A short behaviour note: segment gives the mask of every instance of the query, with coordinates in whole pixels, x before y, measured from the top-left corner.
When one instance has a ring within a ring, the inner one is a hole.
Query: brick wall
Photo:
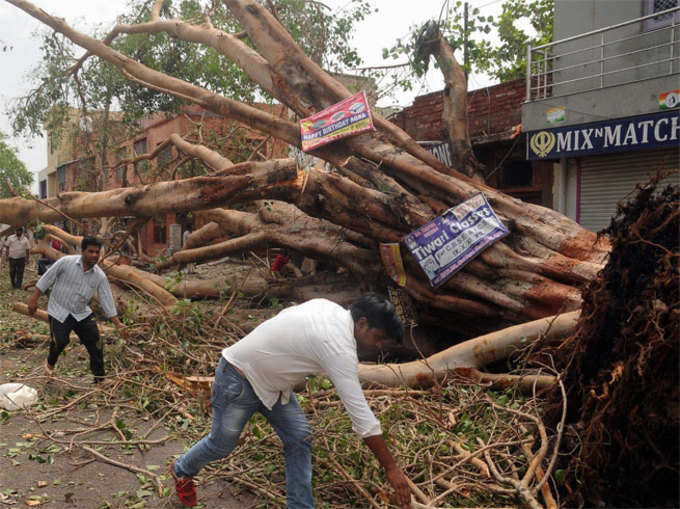
[[[525,96],[525,79],[520,79],[468,92],[467,103],[468,123],[471,137],[476,138],[504,132],[521,123],[521,106]],[[446,131],[442,121],[443,99],[443,92],[439,91],[417,97],[412,105],[406,108],[392,118],[393,122],[400,126],[416,140],[441,140],[446,138]]]

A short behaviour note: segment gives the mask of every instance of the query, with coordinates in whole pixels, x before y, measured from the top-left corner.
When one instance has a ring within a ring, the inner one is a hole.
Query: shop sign
[[[497,216],[481,192],[464,202],[448,210],[442,215],[406,236],[404,242],[428,277],[432,286],[438,286],[442,284],[488,246],[509,233],[507,229]]]
[[[601,154],[671,146],[677,146],[680,141],[680,110],[676,109],[665,112],[564,127],[527,132],[527,159],[532,160],[555,159],[566,157]]]
[[[441,142],[417,142],[424,148],[429,152],[434,155],[437,159],[449,167],[452,167],[452,161],[451,154],[450,145],[448,141]]]
[[[369,106],[364,90],[334,105],[300,121],[302,150],[307,152],[324,145],[346,137],[353,136],[374,129]]]

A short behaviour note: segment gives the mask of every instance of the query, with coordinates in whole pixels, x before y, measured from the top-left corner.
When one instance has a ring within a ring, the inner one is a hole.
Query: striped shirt
[[[337,304],[325,299],[313,299],[302,304],[284,309],[277,315],[261,324],[235,344],[224,349],[222,354],[225,359],[243,373],[266,408],[271,409],[280,397],[282,404],[287,404],[294,386],[303,381],[310,374],[325,372],[333,383],[353,424],[353,430],[363,438],[382,434],[380,423],[371,410],[363,394],[358,375],[358,359],[354,334],[354,322],[349,311]]]
[[[81,255],[63,256],[52,265],[36,284],[37,288],[44,293],[53,286],[48,303],[48,314],[63,324],[70,313],[78,322],[87,317],[93,312],[88,305],[94,294],[98,294],[100,304],[107,318],[115,317],[117,312],[108,280],[102,269],[97,264],[84,273]]]

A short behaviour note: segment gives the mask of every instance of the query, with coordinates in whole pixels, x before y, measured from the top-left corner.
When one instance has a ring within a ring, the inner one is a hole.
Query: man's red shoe
[[[185,507],[193,507],[197,505],[197,497],[195,485],[192,477],[178,477],[175,473],[174,467],[175,465],[175,461],[173,461],[170,468],[170,472],[175,482],[175,487],[177,495]]]

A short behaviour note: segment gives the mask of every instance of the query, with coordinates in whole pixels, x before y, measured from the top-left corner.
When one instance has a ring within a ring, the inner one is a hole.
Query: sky
[[[34,34],[44,26],[13,5],[0,0],[0,46],[9,45],[11,49],[0,53],[0,132],[11,136],[10,120],[6,109],[12,100],[28,93],[30,89],[30,71],[40,63],[40,41]],[[357,26],[354,41],[366,65],[383,65],[395,62],[382,60],[382,48],[392,46],[397,39],[407,37],[411,26],[421,24],[430,19],[438,19],[445,0],[372,0],[380,12],[372,15]],[[114,25],[117,16],[125,11],[126,0],[59,0],[33,0],[34,4],[49,13],[65,19],[73,27],[89,34],[96,25],[102,25],[108,29]],[[10,137],[4,141],[17,149],[19,157],[31,172],[35,173],[33,191],[37,192],[37,173],[47,166],[47,153],[45,137],[32,139]],[[423,82],[419,82],[410,93],[400,94],[397,99],[399,105],[408,106],[416,96],[443,89],[443,80],[438,70],[431,68]],[[477,6],[484,15],[499,15],[502,0],[468,0],[471,9]],[[495,84],[492,80],[482,75],[472,75],[469,79],[469,90]],[[323,0],[332,9],[341,8],[347,4],[349,0]]]

